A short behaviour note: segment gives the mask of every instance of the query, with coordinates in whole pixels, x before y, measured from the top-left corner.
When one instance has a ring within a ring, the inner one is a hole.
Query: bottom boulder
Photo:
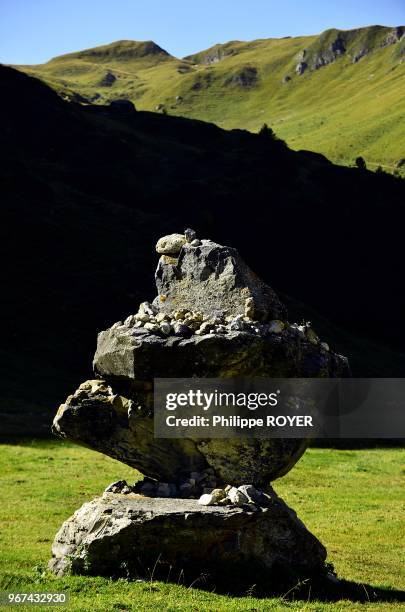
[[[55,538],[52,549],[53,556],[48,565],[58,577],[70,573],[118,577],[172,580],[199,586],[205,581],[219,586],[229,584],[242,589],[257,585],[280,587],[306,577],[319,577],[327,573],[325,548],[306,528],[296,514],[270,489],[267,494],[261,494],[260,503],[240,506],[203,506],[193,499],[150,498],[134,494],[107,493],[85,504],[64,523]]]

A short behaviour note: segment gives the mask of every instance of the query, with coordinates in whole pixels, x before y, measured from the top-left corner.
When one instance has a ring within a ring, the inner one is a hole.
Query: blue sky
[[[46,61],[56,55],[91,47],[121,39],[153,40],[172,54],[180,57],[206,48],[218,42],[311,34],[320,32],[330,27],[348,29],[372,24],[389,25],[405,25],[405,0],[203,0],[199,2],[178,0],[0,0],[0,63],[38,63]]]

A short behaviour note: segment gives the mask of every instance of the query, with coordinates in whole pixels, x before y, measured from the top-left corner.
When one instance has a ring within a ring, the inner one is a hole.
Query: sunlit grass
[[[317,602],[288,602],[277,598],[261,600],[250,597],[237,598],[160,582],[141,583],[84,577],[55,578],[46,571],[52,540],[61,523],[84,502],[99,494],[109,482],[123,478],[133,482],[140,477],[138,473],[120,463],[89,450],[58,441],[35,441],[17,445],[2,445],[0,458],[2,501],[0,508],[0,589],[69,590],[71,610],[232,610],[382,610],[399,609],[401,604],[386,603],[363,604],[346,601],[329,604]],[[405,451],[398,449],[342,451],[323,449],[310,449],[288,475],[275,483],[275,489],[296,511],[306,524],[328,548],[329,558],[341,578],[388,588],[405,589],[403,546],[404,523],[403,518],[403,472]]]

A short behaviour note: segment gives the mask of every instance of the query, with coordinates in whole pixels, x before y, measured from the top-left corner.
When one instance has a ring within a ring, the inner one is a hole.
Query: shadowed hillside
[[[102,104],[124,97],[132,100],[142,110],[161,110],[172,114],[211,121],[225,128],[245,128],[256,132],[265,121],[294,149],[305,148],[323,153],[335,162],[353,166],[356,156],[363,156],[372,171],[381,165],[387,171],[405,174],[405,61],[405,27],[385,27],[376,25],[347,31],[332,28],[316,36],[227,42],[181,59],[173,57],[152,42],[119,41],[108,45],[55,58],[43,65],[18,67],[32,74],[41,77],[66,98],[78,101]]]
[[[135,310],[140,300],[154,297],[153,273],[157,260],[153,245],[161,235],[191,226],[201,235],[237,247],[248,264],[274,288],[289,295],[295,316],[311,316],[316,330],[318,311],[327,337],[352,359],[356,375],[399,375],[403,373],[404,307],[402,248],[405,211],[404,182],[388,175],[335,166],[318,154],[292,151],[265,131],[259,135],[240,130],[226,131],[208,123],[117,107],[82,105],[66,102],[44,84],[11,68],[0,67],[0,127],[1,233],[3,285],[3,332],[0,357],[3,383],[1,412],[4,429],[11,432],[11,414],[19,413],[21,421],[42,425],[73,385],[87,375],[98,331]]]

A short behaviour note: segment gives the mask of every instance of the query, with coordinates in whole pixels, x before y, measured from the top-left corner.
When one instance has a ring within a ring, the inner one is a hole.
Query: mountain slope
[[[163,234],[193,226],[200,235],[237,247],[250,266],[270,285],[291,297],[295,317],[309,317],[325,331],[324,338],[351,358],[355,375],[402,375],[404,370],[404,340],[403,313],[405,309],[402,247],[405,216],[405,182],[394,177],[334,165],[315,153],[293,152],[266,132],[259,135],[239,130],[225,131],[214,125],[193,120],[106,106],[87,106],[65,102],[43,83],[12,69],[0,66],[0,242],[2,252],[2,339],[0,358],[2,374],[1,407],[3,430],[18,411],[24,425],[44,425],[57,404],[89,371],[97,332],[134,311],[141,300],[154,298],[155,241]]]
[[[348,31],[330,29],[318,36],[258,40],[250,42],[234,41],[218,45],[180,60],[169,55],[153,43],[120,42],[54,59],[44,65],[18,67],[43,79],[67,98],[102,104],[121,97],[130,99],[142,110],[165,109],[171,114],[207,120],[226,128],[245,128],[256,132],[265,121],[294,149],[304,148],[321,152],[333,161],[350,165],[358,155],[363,156],[373,170],[380,164],[389,171],[405,172],[405,163],[398,168],[398,163],[405,158],[405,44],[404,27],[389,28],[378,25]]]

